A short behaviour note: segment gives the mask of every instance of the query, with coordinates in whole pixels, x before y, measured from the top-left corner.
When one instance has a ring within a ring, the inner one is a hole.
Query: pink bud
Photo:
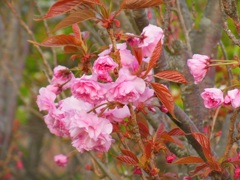
[[[59,155],[55,155],[54,158],[55,163],[60,167],[65,167],[67,165],[68,161],[68,157],[62,154],[57,154]]]
[[[23,165],[22,161],[20,159],[17,161],[16,168],[19,169],[23,169],[24,166]]]
[[[170,155],[169,154],[166,158],[167,163],[172,163],[173,161],[176,157],[176,155],[174,154]]]

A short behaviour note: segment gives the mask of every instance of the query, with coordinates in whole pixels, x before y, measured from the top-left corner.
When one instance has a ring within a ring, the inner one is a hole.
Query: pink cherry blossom
[[[39,95],[37,97],[37,101],[36,101],[40,111],[46,110],[47,111],[53,111],[51,110],[55,109],[55,104],[54,102],[56,98],[56,94],[52,92],[47,88],[44,87],[39,90]]]
[[[147,105],[151,104],[152,98],[154,95],[154,90],[149,88],[150,87],[146,87],[144,92],[143,92],[139,98],[140,99],[138,99],[133,103],[135,107],[136,106],[137,107],[139,103],[143,103],[143,104]]]
[[[202,94],[201,92],[201,97],[203,98],[204,102],[204,106],[207,108],[214,108],[218,107],[224,102],[223,93],[220,89],[216,88],[206,88]]]
[[[80,153],[87,151],[94,150],[102,152],[107,152],[110,147],[113,140],[110,134],[112,131],[112,125],[107,119],[99,117],[95,114],[91,113],[86,114],[82,113],[77,113],[71,118],[70,133],[72,140],[72,144]]]
[[[87,102],[92,104],[96,104],[104,100],[105,100],[105,95],[107,91],[105,88],[104,84],[102,84],[96,81],[93,77],[94,76],[88,76],[84,75],[80,78],[77,78],[73,81],[71,89],[72,93],[75,98],[80,99]]]
[[[117,48],[119,51],[121,62],[122,67],[128,68],[132,70],[133,71],[137,71],[138,67],[138,63],[136,57],[132,55],[131,51],[127,49],[127,47],[126,43],[120,43],[122,44],[117,44]],[[99,54],[100,58],[102,56],[105,56],[109,54],[112,50],[112,45],[110,45],[110,48],[106,50]]]
[[[66,88],[70,88],[71,84],[71,82],[74,78],[74,76],[70,70],[66,67],[58,65],[58,66],[54,68],[53,79],[52,77],[51,84],[55,85],[58,84],[56,85],[61,85],[63,90],[68,89]]]
[[[105,117],[107,119],[111,122],[113,123],[116,122],[121,122],[126,118],[130,117],[131,115],[128,107],[126,106],[128,105],[124,105],[124,106],[120,108],[116,107],[113,109],[106,109],[103,113],[101,117]],[[102,108],[98,108],[97,111],[99,113],[104,109]]]
[[[65,167],[67,165],[68,161],[68,157],[67,156],[62,154],[57,154],[59,155],[55,155],[54,158],[55,163],[60,167]]]
[[[238,166],[234,171],[234,177],[235,179],[240,178],[240,168]]]
[[[227,92],[227,96],[225,96],[225,98],[224,103],[227,105],[231,104],[234,108],[236,108],[240,107],[240,90],[238,89],[232,89],[234,90],[230,90]]]
[[[193,75],[194,79],[194,83],[197,84],[202,81],[206,74],[209,68],[210,60],[211,59],[207,56],[206,55],[194,54],[192,58],[187,60],[187,64],[190,70],[190,73]]]
[[[114,62],[112,58],[109,56],[101,56],[103,57],[99,57],[94,63],[93,68],[94,74],[95,72],[98,76],[98,79],[105,82],[112,82],[112,79],[110,75],[109,76],[109,72],[115,69],[118,65],[118,64]]]
[[[162,29],[161,28],[154,25],[149,24],[149,25],[144,28],[141,34],[142,35],[144,36],[143,40],[139,40],[138,47],[142,47],[143,52],[143,56],[150,57],[152,54],[156,46],[160,39],[162,40],[162,44],[163,43],[164,33]]]
[[[129,70],[125,68],[122,68],[119,72],[119,76],[117,80],[111,85],[108,92],[107,91],[107,96],[109,101],[114,101],[119,102],[125,104],[136,101],[139,99],[144,92],[146,87],[146,85],[143,79],[136,77],[138,76],[132,75],[131,75]]]
[[[48,114],[49,115],[44,116],[44,120],[48,128],[51,133],[57,136],[64,137],[69,137],[70,135],[68,127],[68,123],[66,118],[65,120],[65,116],[64,112],[61,111],[57,109],[55,109],[55,110]]]
[[[69,130],[69,128],[71,121],[71,117],[74,116],[75,113],[80,112],[86,113],[87,112],[93,108],[94,107],[90,104],[81,100],[79,100],[71,96],[67,98],[62,100],[58,103],[58,107],[43,118],[48,128],[51,133],[57,135],[55,136],[68,137],[70,136]]]

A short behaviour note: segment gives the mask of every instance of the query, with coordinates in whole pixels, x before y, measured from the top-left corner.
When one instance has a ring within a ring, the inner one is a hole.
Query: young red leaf
[[[138,164],[139,161],[136,155],[132,152],[128,150],[124,149],[121,149],[120,147],[121,152],[126,156],[130,157],[136,161]]]
[[[168,142],[176,143],[176,142],[170,135],[169,136],[167,132],[163,132],[160,137],[160,139],[164,140]]]
[[[146,159],[147,160],[151,158],[152,149],[152,145],[153,144],[149,143],[144,146],[145,150],[144,151],[144,155]]]
[[[184,157],[179,159],[174,162],[174,164],[201,164],[205,162],[199,157],[191,156],[187,156],[189,157]]]
[[[204,134],[196,132],[193,132],[192,134],[194,137],[198,142],[201,146],[202,147],[210,152],[211,152],[210,141],[209,140]]]
[[[69,46],[79,46],[80,44],[80,42],[72,35],[56,35],[58,36],[53,36],[46,39],[41,43],[36,42],[32,41],[29,40],[29,42],[34,44],[36,45],[48,47],[52,47]]]
[[[135,56],[139,64],[140,65],[141,65],[143,57],[142,52],[142,48],[133,47],[132,49]]]
[[[175,128],[173,129],[167,133],[171,136],[183,136],[187,135],[184,131],[179,128]]]
[[[186,84],[188,83],[185,78],[182,74],[176,71],[172,70],[165,70],[167,71],[158,72],[158,73],[154,75],[155,77],[169,81],[175,82],[178,83],[182,83]]]
[[[147,138],[148,136],[149,134],[150,136],[149,130],[147,126],[141,122],[138,122],[139,129],[140,133],[143,138]]]
[[[89,9],[81,9],[83,10],[79,10],[72,13],[61,21],[54,29],[53,31],[57,31],[58,30],[72,25],[76,23],[83,22],[83,21],[95,18],[95,13]]]
[[[143,79],[146,78],[146,77],[150,71],[151,69],[155,67],[158,60],[161,54],[162,48],[162,39],[160,39],[155,48],[151,56],[147,69],[145,72],[145,73],[142,77]]]
[[[82,3],[80,0],[59,0],[51,6],[46,15],[43,16],[45,17],[43,17],[35,20],[41,20],[54,17],[58,15],[63,14],[70,11],[71,10],[76,6]]]
[[[154,136],[153,139],[154,143],[158,138],[159,140],[161,135],[164,131],[164,125],[165,124],[161,123],[158,128],[157,131],[156,131]]]
[[[137,165],[138,163],[138,161],[137,161],[132,158],[128,156],[124,155],[125,156],[121,156],[115,157],[122,162],[127,164],[130,165]]]
[[[46,15],[45,15],[41,18],[35,20],[43,20],[45,19],[54,17],[68,12],[72,10],[76,7],[81,5],[82,4],[90,3],[91,4],[96,4],[101,5],[100,0],[59,0],[51,6]]]
[[[174,99],[168,89],[163,85],[158,83],[152,83],[154,82],[150,83],[153,88],[155,92],[155,93],[159,99],[168,110],[171,115],[175,118],[174,111]]]
[[[136,9],[147,8],[157,6],[162,4],[165,2],[162,0],[125,0],[121,3],[120,7],[121,5],[121,9]]]
[[[77,25],[76,23],[72,25],[72,29],[74,33],[75,37],[81,41],[82,40],[81,36],[81,32],[79,27],[78,24]]]
[[[195,168],[194,171],[190,172],[190,174],[194,174],[193,175],[200,171],[208,166],[209,165],[205,163],[205,164],[200,165]]]
[[[74,46],[64,46],[64,51],[66,54],[70,54],[78,52],[78,48]]]

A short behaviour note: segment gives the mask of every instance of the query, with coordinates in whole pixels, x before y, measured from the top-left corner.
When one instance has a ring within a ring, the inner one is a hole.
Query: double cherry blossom
[[[52,79],[49,85],[40,89],[37,99],[37,104],[40,111],[45,111],[48,113],[44,116],[44,120],[50,132],[55,135],[71,139],[72,145],[80,152],[95,150],[95,151],[104,152],[108,151],[114,141],[111,135],[113,128],[113,123],[120,123],[126,118],[132,116],[127,105],[132,104],[134,109],[143,104],[150,105],[154,92],[142,78],[136,75],[140,65],[135,57],[127,47],[127,43],[121,43],[116,45],[120,56],[120,62],[116,62],[111,56],[112,49],[112,45],[106,50],[98,54],[98,58],[94,61],[92,69],[92,74],[84,74],[79,77],[75,77],[71,70],[63,66],[59,66],[55,67]],[[163,30],[155,25],[150,25],[145,27],[142,33],[142,38],[134,38],[135,46],[142,48],[143,56],[143,60],[147,63],[146,59],[149,59],[159,40],[163,38]],[[71,96],[56,102],[57,96],[63,91],[68,89],[71,93]],[[54,159],[60,166],[64,166],[66,160],[63,156],[58,156]],[[114,107],[107,108],[110,102]],[[152,76],[151,71],[149,76]]]

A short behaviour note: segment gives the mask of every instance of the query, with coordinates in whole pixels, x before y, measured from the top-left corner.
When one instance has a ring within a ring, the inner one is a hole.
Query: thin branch
[[[30,37],[31,37],[33,41],[36,41],[35,37],[33,33],[28,26],[21,18],[14,7],[13,6],[10,2],[7,1],[9,0],[4,0],[4,1],[15,16],[18,20],[21,25],[26,31]],[[40,54],[42,59],[43,59],[43,61],[44,65],[47,70],[47,71],[50,76],[52,75],[52,71],[49,64],[48,63],[45,57],[41,48],[39,47],[41,46],[36,45],[35,46]]]
[[[228,76],[228,80],[229,86],[233,86],[232,85],[233,74],[229,65],[227,65],[226,68],[227,68]],[[225,60],[228,60],[228,56],[224,45],[222,41],[220,41],[219,45],[220,43],[220,47],[221,49]]]
[[[52,54],[53,54],[53,58],[54,66],[57,66],[58,65],[57,58],[56,50],[53,48],[51,48]],[[52,34],[51,33],[47,22],[45,18],[43,21],[43,22],[45,29],[48,35],[49,38]],[[37,8],[38,11],[41,17],[43,15],[42,11],[38,4],[36,0],[34,2],[34,3]]]
[[[117,177],[113,175],[105,165],[97,158],[95,156],[93,153],[94,152],[88,152],[88,153],[94,160],[98,165],[99,167],[102,171],[109,179],[113,180],[117,179]]]
[[[180,2],[178,1],[176,1],[177,9],[178,14],[177,12],[177,14],[179,18],[180,23],[182,27],[183,32],[185,37],[187,48],[189,52],[192,52],[191,47],[189,34],[189,30],[188,30],[184,21],[184,18],[183,18],[180,6]]]
[[[230,120],[230,125],[229,129],[228,140],[226,148],[224,153],[223,160],[226,160],[228,158],[228,154],[229,154],[231,148],[234,141],[233,136],[234,132],[234,128],[237,117],[239,112],[240,112],[240,108],[239,108],[235,110]]]

